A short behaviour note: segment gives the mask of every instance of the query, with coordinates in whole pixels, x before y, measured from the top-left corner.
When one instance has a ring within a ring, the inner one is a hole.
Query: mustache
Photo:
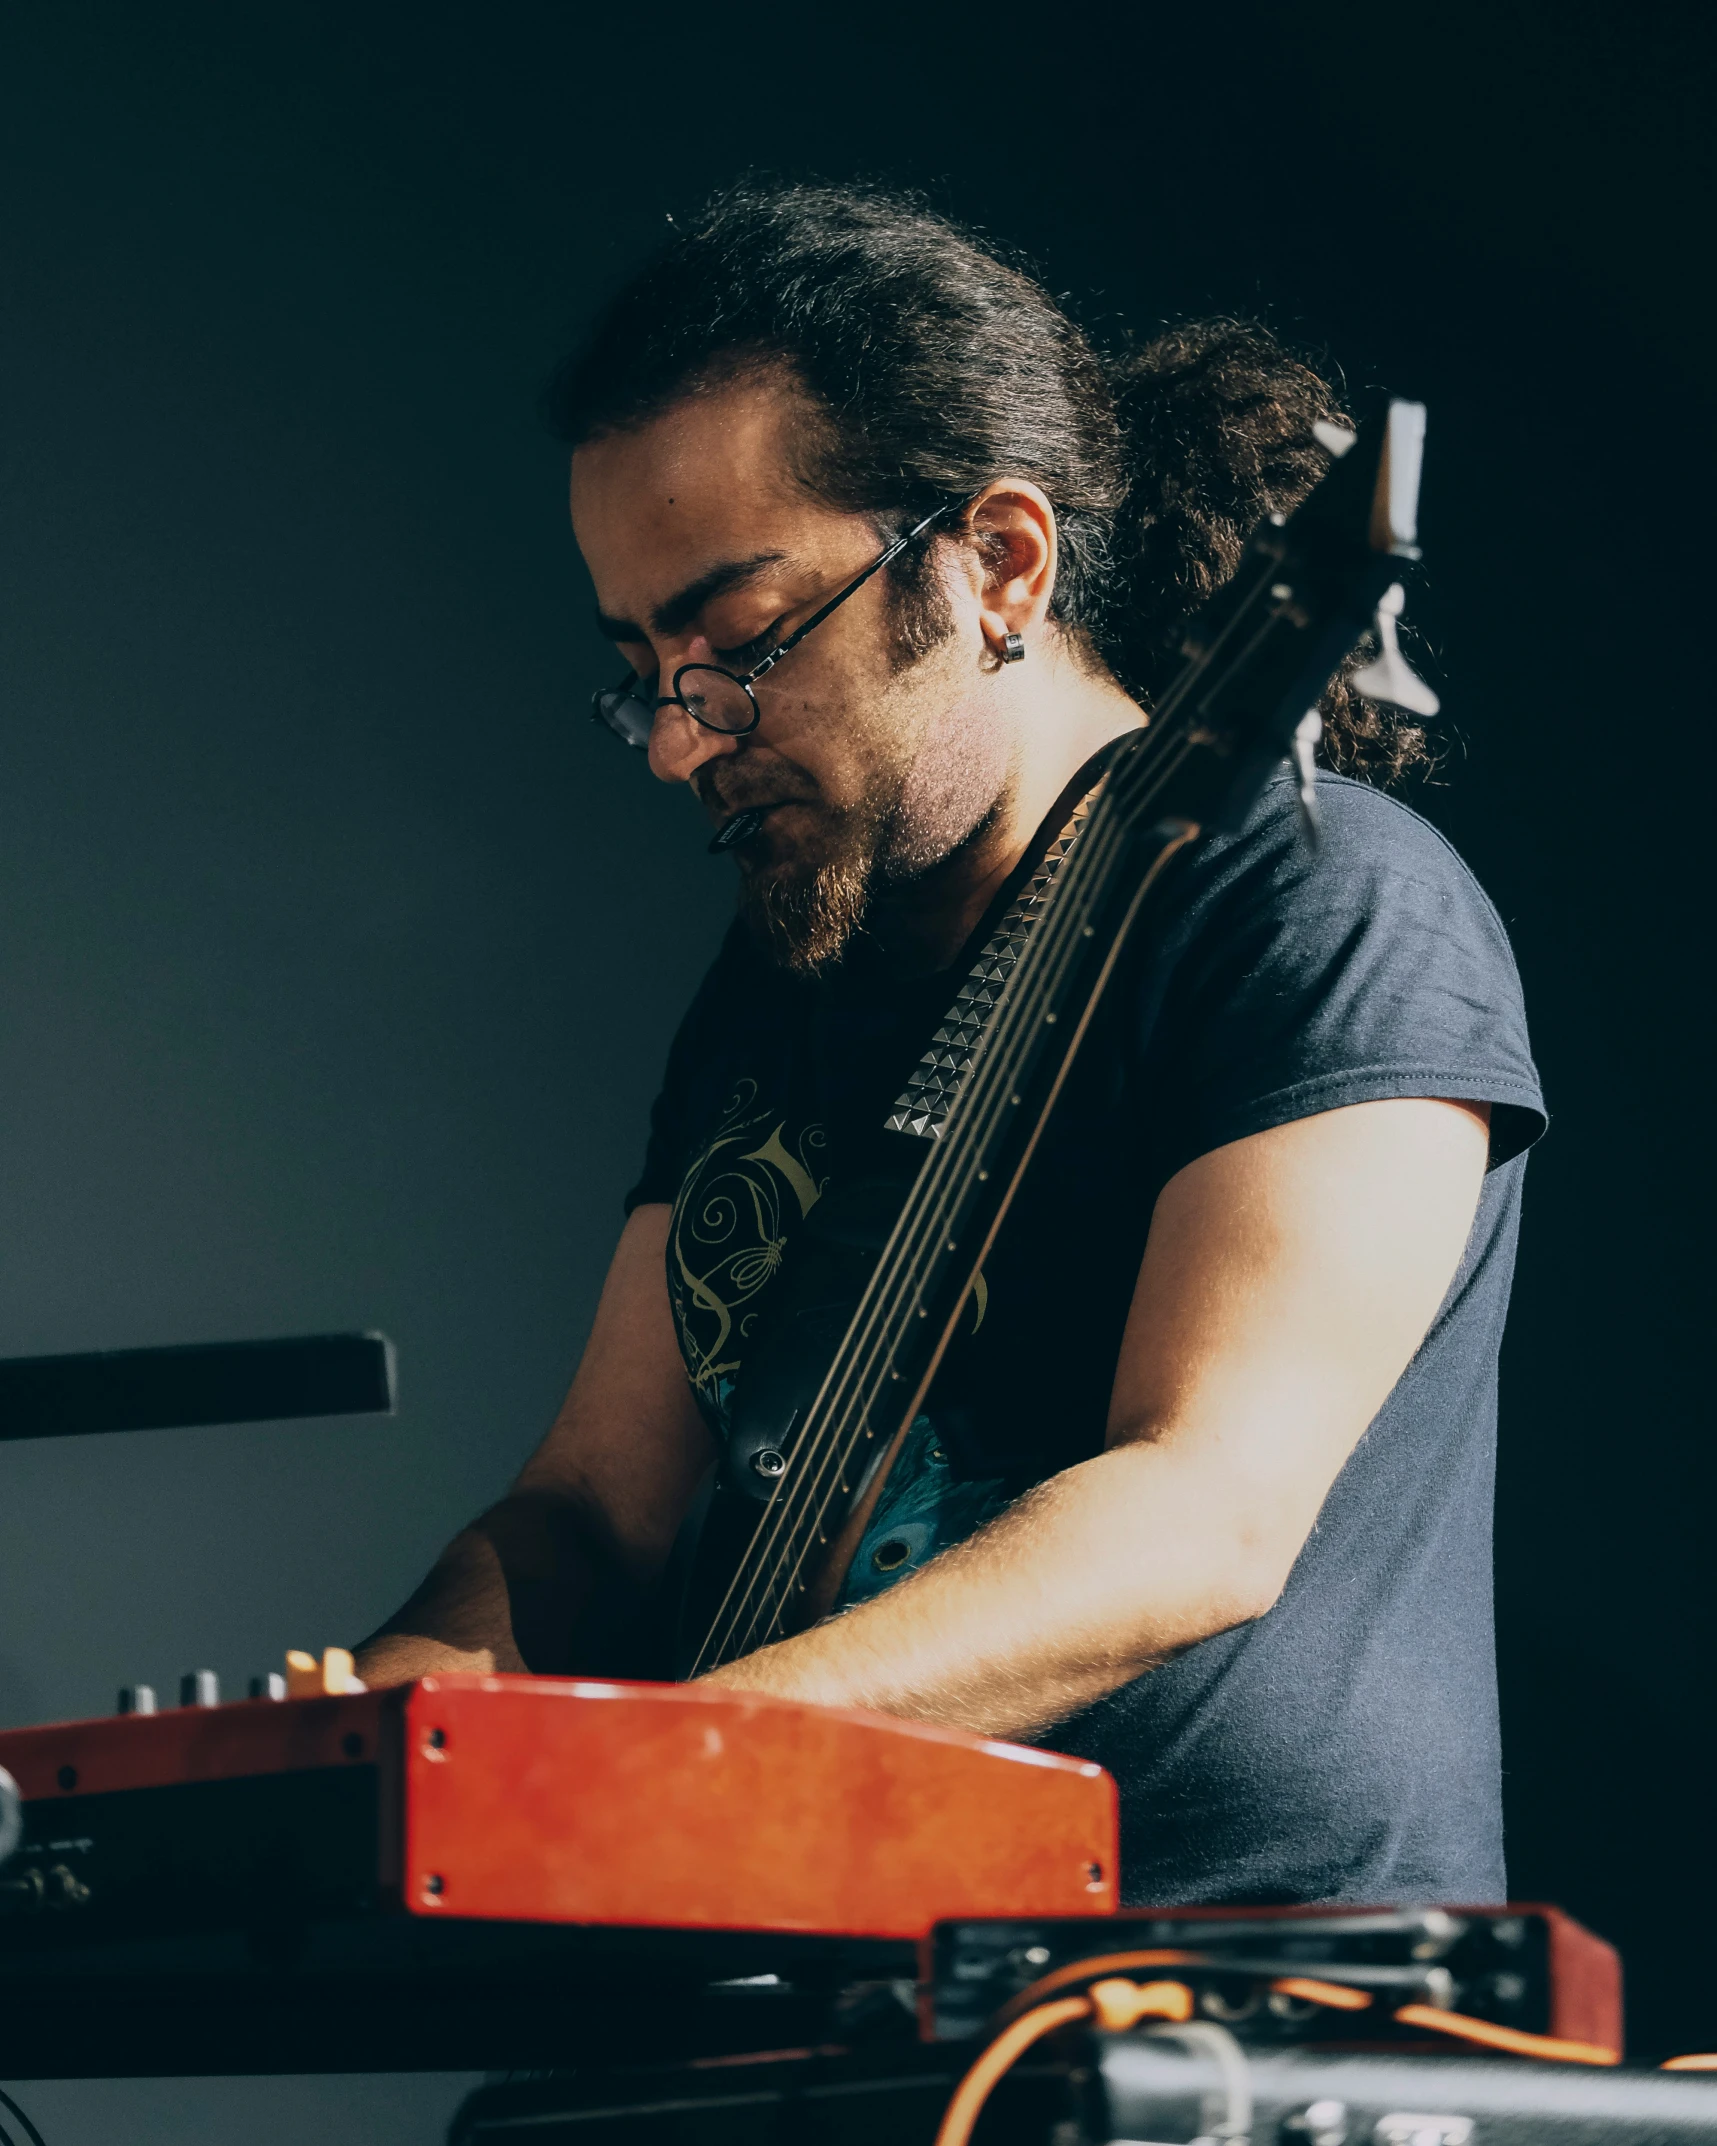
[[[692,786],[706,812],[716,819],[788,802],[820,803],[819,785],[808,774],[786,761],[758,764],[744,757],[721,763],[706,763],[692,777]]]

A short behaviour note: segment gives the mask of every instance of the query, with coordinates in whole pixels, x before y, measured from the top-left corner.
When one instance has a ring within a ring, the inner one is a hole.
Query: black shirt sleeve
[[[1492,1167],[1530,1146],[1547,1124],[1513,958],[1501,920],[1467,868],[1435,828],[1397,801],[1360,783],[1324,774],[1317,783],[1324,839],[1315,850],[1303,833],[1286,778],[1272,782],[1239,834],[1212,838],[1194,852],[1172,898],[1139,1008],[1149,1035],[1140,1037],[1160,1110],[1162,1175],[1210,1150],[1269,1127],[1341,1106],[1397,1096],[1490,1102]]]
[[[676,1199],[692,1147],[706,1124],[710,1089],[721,1077],[714,1063],[719,1055],[719,1038],[731,1023],[731,1006],[742,965],[737,926],[731,930],[686,1013],[671,1045],[661,1088],[652,1105],[644,1160],[640,1177],[625,1195],[624,1210],[629,1215],[639,1206],[658,1203],[671,1205]]]

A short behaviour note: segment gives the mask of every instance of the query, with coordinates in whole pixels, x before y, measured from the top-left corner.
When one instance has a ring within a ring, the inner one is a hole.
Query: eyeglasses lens
[[[654,720],[653,698],[646,698],[638,681],[634,677],[615,688],[598,691],[593,697],[591,716],[635,749],[647,749]]]
[[[694,720],[713,730],[735,735],[749,732],[757,722],[757,708],[744,687],[729,674],[717,668],[695,665],[683,667],[674,677],[676,695]]]

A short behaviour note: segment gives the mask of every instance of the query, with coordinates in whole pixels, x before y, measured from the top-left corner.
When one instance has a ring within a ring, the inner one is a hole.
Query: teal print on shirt
[[[757,1081],[744,1078],[731,1091],[710,1137],[687,1169],[673,1208],[667,1253],[670,1297],[682,1359],[700,1407],[720,1438],[726,1435],[746,1345],[792,1234],[827,1188],[824,1128],[816,1123],[793,1129],[777,1107],[760,1099]],[[878,1594],[981,1526],[1011,1502],[1012,1490],[1000,1480],[963,1480],[954,1476],[931,1418],[920,1415],[907,1435],[840,1593],[843,1608]],[[983,1324],[989,1292],[981,1276],[974,1295],[973,1328]]]

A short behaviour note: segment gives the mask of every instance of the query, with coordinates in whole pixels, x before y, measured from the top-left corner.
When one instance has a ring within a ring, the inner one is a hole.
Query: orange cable
[[[1178,1981],[1158,1981],[1140,1985],[1118,1977],[1095,1982],[1087,1994],[1091,2012],[1100,2027],[1112,2032],[1125,2032],[1147,2016],[1177,2022],[1192,2019],[1196,2005],[1191,1987]]]
[[[978,2117],[997,2083],[1028,2048],[1059,2027],[1087,2018],[1109,2031],[1126,2031],[1147,2016],[1181,2022],[1192,2018],[1196,2001],[1189,1985],[1169,1979],[1140,1985],[1100,1970],[1124,1966],[1205,1965],[1198,1955],[1156,1951],[1104,1956],[1059,1969],[1013,2001],[1014,2007],[1038,1992],[1097,1975],[1084,1994],[1037,2001],[1008,2021],[967,2071],[952,2096],[936,2136],[935,2146],[967,2146]],[[1537,2035],[1427,2005],[1408,2005],[1395,2010],[1394,2020],[1478,2045],[1536,2059],[1610,2066],[1619,2063],[1619,2052],[1588,2042]],[[1370,1993],[1313,1977],[1275,1977],[1272,1990],[1350,2012],[1370,2007]],[[1662,2068],[1669,2070],[1717,2070],[1717,2054],[1671,2058]]]
[[[1595,2043],[1537,2035],[1430,2006],[1413,2004],[1397,2009],[1393,2017],[1401,2024],[1423,2028],[1478,2045],[1539,2059],[1610,2067],[1620,2062],[1619,2052]]]
[[[1357,2011],[1369,2008],[1373,2001],[1371,1993],[1348,1985],[1329,1982],[1309,1977],[1289,1976],[1275,1979],[1270,1984],[1272,1991],[1339,2010]]]
[[[935,2146],[965,2146],[984,2104],[997,2082],[1027,2048],[1057,2027],[1092,2015],[1092,2005],[1085,1996],[1056,1999],[1033,2008],[1014,2020],[976,2059],[954,2092],[936,2136]]]
[[[1158,1948],[1094,1956],[1068,1964],[1033,1982],[996,2011],[994,2024],[1002,2026],[1070,1984],[1088,1982],[1135,1967],[1198,1966],[1210,1964],[1204,1955],[1189,1951]]]
[[[979,2055],[954,2092],[935,2138],[935,2146],[966,2146],[981,2110],[999,2080],[1029,2047],[1062,2025],[1091,2017],[1109,2031],[1124,2031],[1149,2016],[1184,2022],[1194,2014],[1194,1997],[1186,1983],[1163,1981],[1139,1985],[1116,1977],[1097,1981],[1086,1995],[1051,1999],[1020,2015]]]

